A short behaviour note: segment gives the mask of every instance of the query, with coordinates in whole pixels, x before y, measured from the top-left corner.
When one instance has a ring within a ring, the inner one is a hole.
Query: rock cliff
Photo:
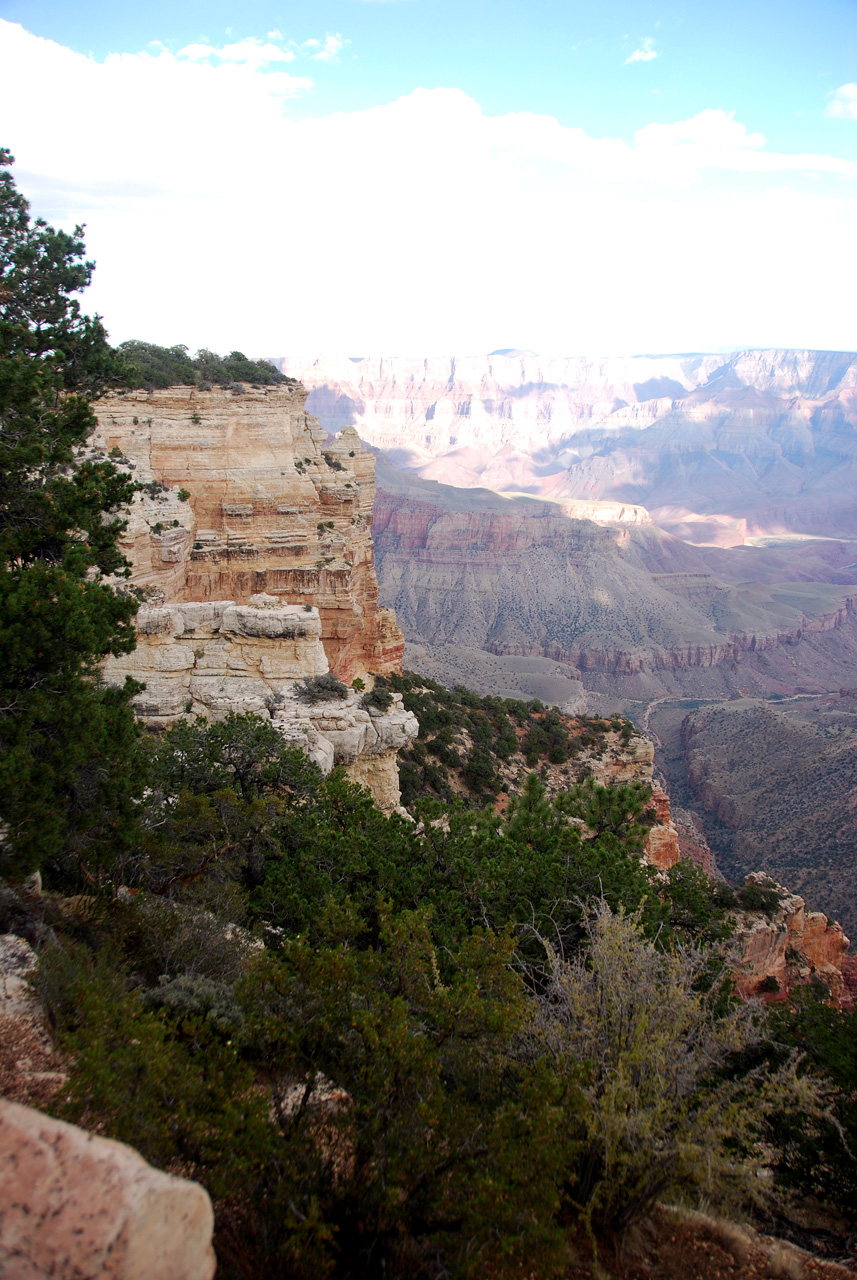
[[[132,585],[143,590],[147,603],[138,613],[138,649],[132,654],[105,662],[105,678],[120,682],[127,674],[147,685],[136,706],[146,723],[163,726],[188,713],[217,718],[235,710],[267,714],[326,771],[341,762],[355,779],[368,784],[384,809],[398,804],[395,750],[417,734],[416,721],[396,703],[385,715],[362,708],[355,693],[320,708],[304,705],[297,696],[298,681],[330,672],[345,683],[401,670],[404,640],[391,609],[379,606],[371,528],[374,497],[374,460],[348,428],[325,448],[326,433],[305,410],[306,393],[298,386],[201,390],[190,386],[113,395],[98,401],[98,430],[91,442],[92,452],[111,455],[145,486],[132,505],[123,547],[132,564]]]
[[[325,447],[326,433],[305,409],[306,392],[297,385],[238,389],[180,387],[105,397],[96,404],[99,426],[92,446],[125,458],[148,489],[133,504],[125,548],[133,564],[133,584],[150,589],[155,603],[230,600],[240,604],[263,592],[290,604],[307,603],[318,609],[329,667],[341,679],[400,669],[404,640],[389,609],[379,608],[371,528],[374,499],[374,461],[350,429]]]

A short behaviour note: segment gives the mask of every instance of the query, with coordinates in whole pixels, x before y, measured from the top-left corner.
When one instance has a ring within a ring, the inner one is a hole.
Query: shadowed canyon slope
[[[852,690],[839,697],[801,700],[776,706],[744,698],[691,711],[682,722],[681,735],[689,782],[699,805],[715,816],[729,837],[730,869],[737,876],[745,869],[760,868],[794,890],[812,898],[815,906],[839,919],[852,939],[857,933],[857,805],[857,701]]]
[[[282,371],[301,379],[310,392],[308,406],[330,430],[353,424],[363,439],[386,452],[395,466],[453,485],[563,499],[643,505],[660,526],[695,542],[730,546],[770,534],[857,535],[857,510],[852,499],[857,471],[857,355],[851,353],[776,350],[707,355],[589,359],[499,355],[465,358],[280,359]]]
[[[464,491],[398,474],[379,458],[374,530],[381,597],[393,605],[411,643],[461,646],[500,655],[536,656],[564,663],[577,675],[595,671],[620,675],[714,667],[841,627],[849,618],[857,597],[857,575],[845,567],[854,557],[854,547],[842,542],[804,543],[790,551],[747,548],[730,551],[689,546],[641,518],[604,526],[566,514],[562,504],[505,498],[485,491]],[[770,692],[789,691],[775,679]]]

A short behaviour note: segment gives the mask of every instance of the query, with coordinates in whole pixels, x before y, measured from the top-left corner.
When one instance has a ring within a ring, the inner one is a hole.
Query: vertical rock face
[[[298,384],[240,391],[179,387],[109,396],[97,403],[99,426],[93,444],[107,452],[118,450],[148,489],[133,505],[126,542],[135,584],[150,589],[154,604],[228,600],[240,605],[262,592],[286,604],[309,604],[319,611],[323,646],[332,672],[348,683],[356,676],[401,670],[404,641],[392,611],[379,606],[371,527],[374,498],[374,458],[362,449],[355,431],[347,427],[333,443],[323,448],[327,433],[305,409],[306,392]]]
[[[46,1280],[49,1276],[87,1280],[210,1280],[216,1268],[212,1246],[213,1214],[208,1195],[200,1185],[156,1171],[128,1146],[95,1136],[26,1107],[0,1099],[0,1274],[19,1280]]]
[[[138,713],[150,725],[167,725],[186,714],[218,719],[233,711],[268,715],[289,741],[305,750],[325,772],[340,762],[355,780],[368,786],[382,809],[393,809],[399,802],[396,750],[417,736],[417,722],[396,697],[387,714],[367,711],[353,692],[320,707],[301,701],[299,682],[331,672],[343,682],[401,670],[405,642],[392,610],[379,607],[371,530],[374,496],[374,462],[350,428],[324,449],[326,433],[306,411],[303,387],[285,387],[203,391],[189,386],[111,396],[98,403],[99,428],[91,447],[124,463],[147,488],[132,503],[124,547],[132,566],[132,584],[144,590],[148,602],[137,615],[138,645],[134,653],[105,661],[105,679],[121,683],[128,674],[147,686],[136,702]]]

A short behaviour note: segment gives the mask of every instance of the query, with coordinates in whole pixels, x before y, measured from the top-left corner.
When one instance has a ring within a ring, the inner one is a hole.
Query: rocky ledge
[[[166,727],[189,714],[217,720],[232,712],[250,712],[269,717],[290,743],[305,750],[326,774],[339,763],[354,780],[368,787],[380,808],[390,810],[399,804],[397,753],[418,735],[418,725],[413,713],[403,710],[401,695],[394,694],[388,711],[363,706],[360,694],[352,690],[340,698],[314,703],[307,701],[303,683],[329,671],[319,611],[311,605],[286,605],[276,598],[260,593],[244,604],[227,601],[192,602],[141,608],[137,616],[138,646],[131,654],[108,659],[103,670],[107,681],[120,684],[128,675],[147,686],[135,701],[138,715],[149,727]]]

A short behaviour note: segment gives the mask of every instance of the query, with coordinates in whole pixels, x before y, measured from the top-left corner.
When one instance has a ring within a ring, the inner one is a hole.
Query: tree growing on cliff
[[[135,599],[118,594],[107,580],[128,568],[117,544],[124,525],[120,513],[135,492],[135,484],[108,461],[84,458],[84,446],[96,423],[89,403],[100,387],[121,373],[99,318],[84,316],[75,295],[88,285],[94,265],[85,261],[81,227],[69,235],[33,218],[9,171],[14,157],[0,148],[0,833],[0,870],[13,875],[65,854],[92,878],[91,858],[120,838],[131,820],[136,732],[129,704],[134,689],[106,690],[96,682],[101,658],[133,649]]]

